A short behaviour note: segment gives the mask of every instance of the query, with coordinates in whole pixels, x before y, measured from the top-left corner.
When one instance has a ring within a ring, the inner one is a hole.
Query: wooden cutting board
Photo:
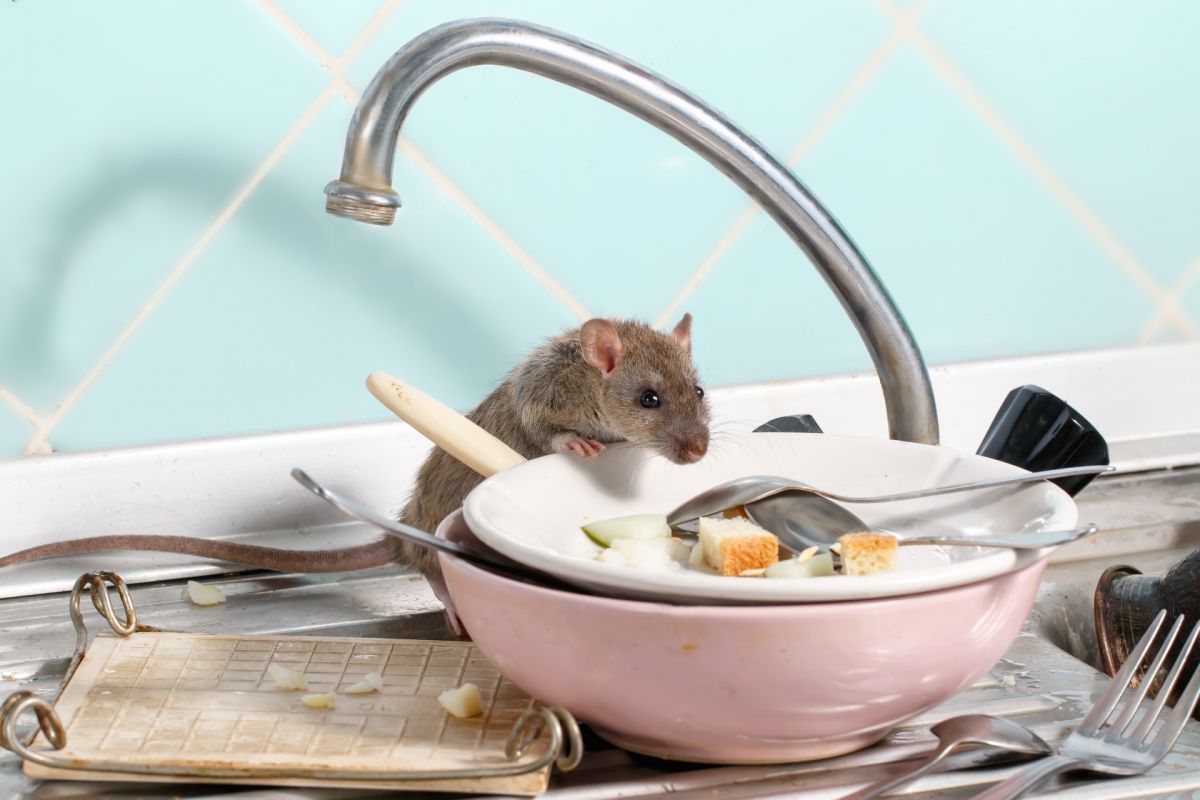
[[[83,769],[49,768],[26,762],[25,773],[39,779],[195,782],[536,794],[548,788],[549,768],[518,776],[425,781],[332,779],[321,775],[331,770],[369,772],[466,769],[510,764],[503,747],[517,718],[534,704],[531,698],[502,676],[472,643],[324,637],[223,636],[141,631],[127,638],[101,633],[95,640],[54,706],[68,733],[66,749],[52,752],[41,735],[32,746],[79,764]],[[280,691],[266,669],[271,662],[305,674],[311,693],[336,693],[336,709],[315,711],[299,702],[304,692]],[[480,688],[485,712],[474,718],[456,719],[436,701],[440,692],[471,682]],[[175,777],[86,769],[100,762],[168,766]],[[383,689],[372,694],[348,695],[344,690],[372,671],[383,675]],[[205,774],[213,768],[246,769],[246,777],[222,778]],[[307,777],[272,777],[273,771],[306,769]],[[541,750],[536,748],[520,760],[530,764]]]

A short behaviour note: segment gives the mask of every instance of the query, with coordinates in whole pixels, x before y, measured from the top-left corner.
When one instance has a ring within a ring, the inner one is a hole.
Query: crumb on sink
[[[202,584],[192,580],[188,580],[186,590],[188,599],[194,604],[204,606],[217,605],[226,601],[226,596],[218,587]]]

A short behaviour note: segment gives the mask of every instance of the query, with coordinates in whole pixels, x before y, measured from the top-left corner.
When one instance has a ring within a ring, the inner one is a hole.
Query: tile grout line
[[[652,324],[654,328],[662,328],[669,324],[685,303],[705,280],[716,265],[733,246],[745,233],[761,209],[756,203],[750,203],[741,210],[733,223],[693,273],[688,277],[675,297],[671,299]]]
[[[860,70],[833,103],[818,119],[808,134],[789,155],[786,164],[794,168],[809,154],[817,142],[827,133],[834,123],[883,68],[915,25],[917,19],[925,10],[926,0],[920,0],[898,18],[894,19],[895,26],[887,38],[868,58]]]
[[[312,122],[332,97],[334,89],[353,92],[337,71],[326,86],[250,176],[148,299],[84,378],[55,407],[48,416],[39,420],[33,436],[27,443],[23,451],[25,455],[44,453],[49,450],[48,436],[113,360],[127,342],[202,253]],[[357,34],[341,58],[329,68],[339,70],[362,49],[403,0],[389,0]],[[287,16],[272,4],[260,1],[260,6],[277,19]],[[289,20],[284,26],[294,33],[303,30]]]
[[[40,426],[43,422],[41,416],[28,404],[23,401],[11,391],[0,384],[0,399],[4,400],[20,417],[31,424],[36,427]]]
[[[788,155],[784,165],[794,170],[856,98],[879,73],[906,37],[906,31],[923,11],[925,2],[921,0],[895,21],[893,29],[880,45],[874,49],[845,86],[819,116],[800,142]],[[730,227],[652,324],[660,328],[667,325],[710,274],[721,259],[746,232],[762,207],[752,202],[744,207]]]
[[[1174,288],[1170,290],[1170,295],[1177,306],[1193,285],[1200,281],[1200,256],[1196,256],[1188,265]],[[1169,315],[1160,305],[1144,329],[1138,340],[1138,344],[1146,344],[1152,342],[1162,328],[1169,324]]]
[[[585,305],[575,297],[539,262],[496,222],[411,141],[402,136],[398,139],[397,148],[410,161],[442,192],[451,198],[459,208],[534,279],[581,321],[587,320],[591,315]],[[296,23],[269,0],[257,0],[265,7],[273,9],[271,13],[324,63],[328,63],[338,85],[339,93],[356,106],[362,97],[341,74],[346,62],[355,55],[355,42],[347,51],[347,55],[337,62],[332,62],[325,51]]]
[[[310,54],[315,56],[320,66],[329,73],[339,92],[344,95],[349,88],[339,70],[341,59],[336,59],[315,40],[294,20],[271,0],[255,0],[261,9],[300,43]]]
[[[1056,201],[1109,256],[1126,275],[1155,302],[1174,325],[1192,337],[1200,336],[1200,327],[1183,313],[1171,297],[1138,259],[1034,149],[1029,143],[955,66],[945,54],[915,25],[907,31],[909,40],[926,59],[934,70],[956,91],[1017,159],[1026,167]],[[891,0],[880,0],[881,5],[894,17],[902,13]]]
[[[397,148],[424,173],[438,189],[450,196],[471,219],[478,225],[530,275],[582,322],[592,316],[588,309],[552,276],[548,270],[523,248],[497,223],[461,189],[436,167],[430,159],[406,138],[400,136]]]
[[[358,33],[347,47],[344,53],[330,68],[340,72],[357,56],[365,46],[381,29],[386,22],[402,4],[404,0],[388,0],[380,8],[375,15]]]

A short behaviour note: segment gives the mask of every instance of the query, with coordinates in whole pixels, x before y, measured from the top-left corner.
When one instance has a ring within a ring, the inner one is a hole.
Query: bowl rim
[[[791,614],[802,608],[825,609],[835,606],[854,606],[867,612],[878,606],[907,601],[932,601],[935,596],[954,592],[976,590],[984,584],[997,583],[1016,574],[1044,566],[1051,553],[1044,553],[1001,573],[961,584],[890,596],[799,602],[730,604],[726,603],[672,603],[660,600],[619,597],[566,590],[526,582],[504,576],[444,552],[438,552],[437,557],[444,570],[447,563],[470,574],[477,573],[485,580],[497,581],[504,586],[586,605],[607,606],[640,614],[665,613],[676,616],[702,615],[723,617],[750,614],[769,616]],[[460,507],[447,516],[438,526],[434,534],[440,538],[447,538],[444,534],[452,525],[461,524],[467,528],[464,510]],[[453,601],[453,589],[447,588]]]
[[[670,573],[660,576],[666,583],[653,580],[647,575],[634,575],[556,551],[501,529],[488,516],[485,503],[496,503],[497,486],[503,487],[507,473],[533,469],[540,462],[543,469],[550,459],[573,458],[563,454],[554,454],[531,460],[485,479],[467,495],[462,510],[474,537],[508,558],[524,563],[576,585],[621,594],[633,600],[660,601],[671,606],[676,598],[688,604],[719,604],[790,605],[796,603],[849,602],[924,593],[954,586],[970,584],[1019,569],[1048,555],[1050,550],[1029,551],[995,550],[917,571],[896,573],[893,580],[879,582],[867,577],[851,577],[833,585],[823,582],[820,586],[784,587],[729,586],[711,582],[707,576]],[[994,464],[997,477],[1029,472],[1020,467],[952,447],[894,440],[879,437],[826,434],[765,433],[744,431],[730,434],[748,443],[794,441],[798,435],[812,442],[815,435],[825,444],[861,443],[866,453],[879,448],[944,453],[956,463]],[[1078,509],[1070,495],[1050,482],[1041,487],[1050,493],[1046,506],[1055,517],[1065,515],[1064,528],[1078,522]],[[619,443],[609,448],[613,455],[636,452],[634,445]],[[938,456],[930,456],[936,465]]]

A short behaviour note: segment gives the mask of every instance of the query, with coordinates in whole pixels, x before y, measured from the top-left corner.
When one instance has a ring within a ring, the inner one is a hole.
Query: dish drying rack
[[[295,636],[249,636],[174,632],[141,625],[125,582],[115,572],[87,572],[75,582],[68,604],[77,642],[67,673],[50,703],[29,691],[14,692],[0,704],[0,745],[20,756],[29,777],[48,779],[258,784],[275,786],[487,792],[534,795],[546,791],[553,766],[567,772],[580,763],[583,753],[580,726],[564,708],[542,706],[502,676],[470,642]],[[383,674],[384,688],[373,694],[336,694],[341,708],[314,710],[300,704],[300,693],[277,690],[266,669],[271,662],[303,671],[316,692],[336,692],[373,670]],[[478,718],[451,718],[436,701],[439,692],[472,681],[480,687],[485,709]],[[81,607],[85,592],[110,629],[90,642]],[[37,725],[23,735],[17,730],[22,718],[33,716]],[[123,618],[115,610],[108,586],[119,596]]]

